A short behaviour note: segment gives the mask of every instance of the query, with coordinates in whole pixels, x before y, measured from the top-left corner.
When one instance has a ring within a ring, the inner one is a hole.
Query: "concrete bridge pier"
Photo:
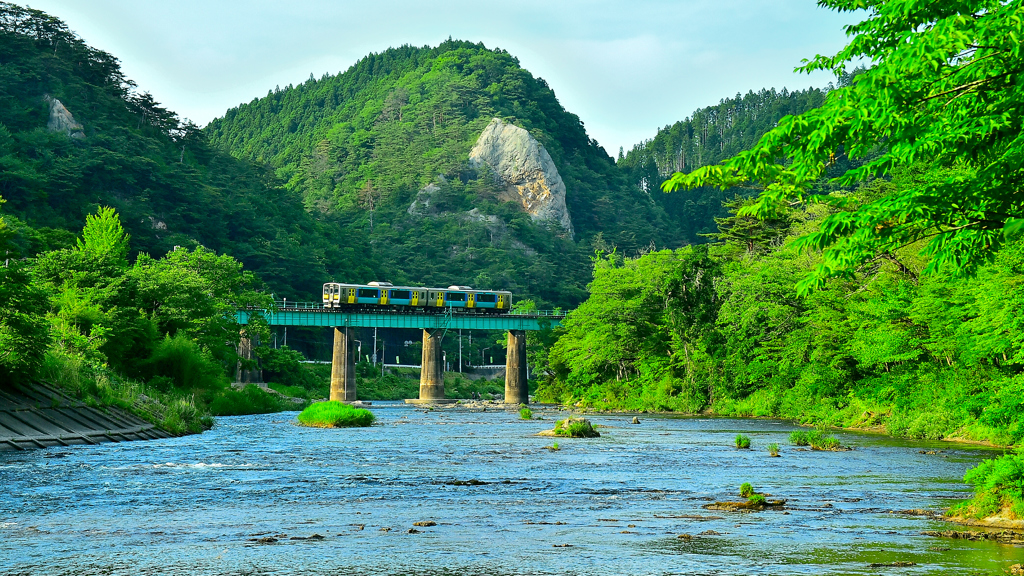
[[[433,401],[445,399],[443,364],[443,358],[441,350],[441,330],[436,330],[432,333],[424,328],[423,335],[419,397],[419,401]]]
[[[335,327],[331,377],[330,395],[329,399],[344,402],[353,402],[357,400],[355,375],[354,355],[353,351],[354,338],[353,329],[348,327]]]
[[[262,372],[258,364],[258,360],[254,357],[253,348],[253,343],[247,331],[243,329],[241,332],[241,337],[237,349],[237,353],[240,359],[236,364],[235,382],[242,383],[262,383]],[[258,335],[253,335],[252,338],[256,338],[256,346],[259,345]]]
[[[529,400],[528,390],[526,350],[526,332],[522,330],[509,330],[508,334],[506,364],[505,397],[504,402],[508,404],[528,404]]]

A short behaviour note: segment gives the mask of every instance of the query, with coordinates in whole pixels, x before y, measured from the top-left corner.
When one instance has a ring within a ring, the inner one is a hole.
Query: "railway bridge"
[[[423,340],[419,397],[412,402],[445,403],[441,339],[448,330],[503,330],[507,332],[508,351],[506,357],[505,404],[528,403],[526,347],[526,331],[557,327],[566,314],[561,311],[512,311],[502,314],[487,314],[451,308],[442,310],[426,309],[410,309],[351,310],[323,307],[321,303],[277,301],[274,310],[238,310],[236,320],[245,326],[256,315],[262,316],[270,326],[329,327],[334,329],[334,339],[331,376],[330,399],[346,402],[356,401],[354,328],[390,328],[423,329]]]

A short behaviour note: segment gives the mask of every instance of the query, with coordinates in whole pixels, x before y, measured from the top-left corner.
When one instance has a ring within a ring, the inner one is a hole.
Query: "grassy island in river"
[[[372,425],[375,420],[374,414],[368,410],[356,407],[334,400],[330,401],[314,403],[301,412],[297,418],[301,425],[311,427],[329,428],[350,427],[364,427]]]

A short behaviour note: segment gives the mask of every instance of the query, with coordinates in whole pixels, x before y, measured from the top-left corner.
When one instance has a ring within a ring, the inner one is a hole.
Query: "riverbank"
[[[137,440],[152,440],[172,437],[169,432],[130,413],[111,406],[90,406],[69,396],[58,389],[40,384],[30,384],[0,389],[0,450],[24,450],[57,446],[86,445]]]

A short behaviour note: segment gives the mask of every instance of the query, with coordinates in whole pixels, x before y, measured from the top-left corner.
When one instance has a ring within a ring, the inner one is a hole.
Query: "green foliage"
[[[101,258],[108,258],[116,262],[126,262],[129,250],[129,236],[124,230],[117,214],[113,208],[105,207],[100,207],[95,215],[88,215],[82,233],[82,238],[78,240],[77,248],[81,251],[94,254]]]
[[[551,450],[556,451],[560,450],[559,444],[556,442],[554,442],[551,447]]]
[[[746,498],[750,498],[754,493],[753,486],[749,483],[746,482],[741,485],[740,490],[740,496]]]
[[[588,438],[599,437],[600,433],[596,431],[592,425],[588,420],[570,417],[564,420],[557,420],[554,430],[554,435],[576,438]]]
[[[767,445],[767,449],[771,457],[778,457],[780,453],[780,448],[778,443],[770,443]]]
[[[364,427],[372,425],[375,420],[374,414],[368,410],[351,406],[337,401],[326,401],[312,404],[301,412],[297,417],[300,424],[313,427]]]
[[[25,266],[18,262],[8,264],[0,263],[0,382],[11,383],[31,377],[41,365],[44,354],[50,343],[49,328],[44,316],[47,308],[47,294],[37,286],[33,285]]]
[[[633,410],[677,410],[696,412],[708,402],[707,353],[717,335],[708,327],[717,313],[718,299],[715,284],[720,271],[720,265],[711,259],[706,246],[650,253],[635,259],[624,259],[614,253],[595,257],[594,281],[588,286],[592,296],[566,318],[561,329],[563,333],[551,350],[549,360],[554,377],[537,389],[537,396],[542,400]]]
[[[809,446],[809,440],[808,431],[802,430],[795,430],[791,432],[789,439],[791,443],[798,446]]]
[[[896,169],[922,164],[930,168],[926,176],[887,189],[855,207],[832,214],[796,243],[800,247],[823,250],[823,258],[800,288],[821,287],[827,277],[851,273],[877,256],[918,241],[929,259],[924,271],[971,269],[1017,232],[1023,212],[1017,192],[1022,178],[1022,114],[1020,86],[1022,71],[1019,38],[1024,32],[1019,3],[983,0],[949,3],[883,0],[870,3],[865,20],[848,28],[852,41],[834,57],[817,56],[805,64],[803,71],[829,70],[840,74],[852,62],[867,60],[874,64],[845,86],[828,93],[822,106],[799,115],[785,117],[752,148],[720,163],[685,174],[678,172],[664,185],[665,190],[712,185],[727,187],[750,183],[764,188],[757,203],[741,212],[770,218],[794,202],[811,201],[843,206],[840,198],[814,195],[816,185],[840,156],[868,161],[834,176],[833,183],[848,186],[893,174]],[[843,12],[867,6],[855,0],[827,0],[824,5]]]
[[[979,519],[998,515],[1002,515],[1011,520],[1024,518],[1024,453],[1005,455],[1001,457],[984,461],[974,468],[968,470],[964,477],[965,482],[974,485],[975,495],[972,499],[959,504],[950,510],[951,515],[971,517]]]
[[[739,449],[749,449],[751,444],[750,438],[742,434],[737,434],[735,441],[735,447]]]
[[[143,370],[154,378],[168,378],[175,387],[188,390],[202,389],[213,390],[227,384],[223,368],[193,340],[179,332],[174,336],[167,335],[157,343],[151,356],[145,364]]]
[[[294,404],[285,401],[253,384],[249,384],[240,390],[228,389],[221,392],[210,402],[209,407],[210,413],[215,416],[233,416],[272,413],[292,410],[296,409]]]
[[[522,407],[519,412],[520,418],[524,420],[529,420],[533,418],[533,414],[531,410],[527,407]]]
[[[763,494],[755,493],[750,495],[748,501],[749,505],[754,506],[764,506],[766,502],[766,498]]]

